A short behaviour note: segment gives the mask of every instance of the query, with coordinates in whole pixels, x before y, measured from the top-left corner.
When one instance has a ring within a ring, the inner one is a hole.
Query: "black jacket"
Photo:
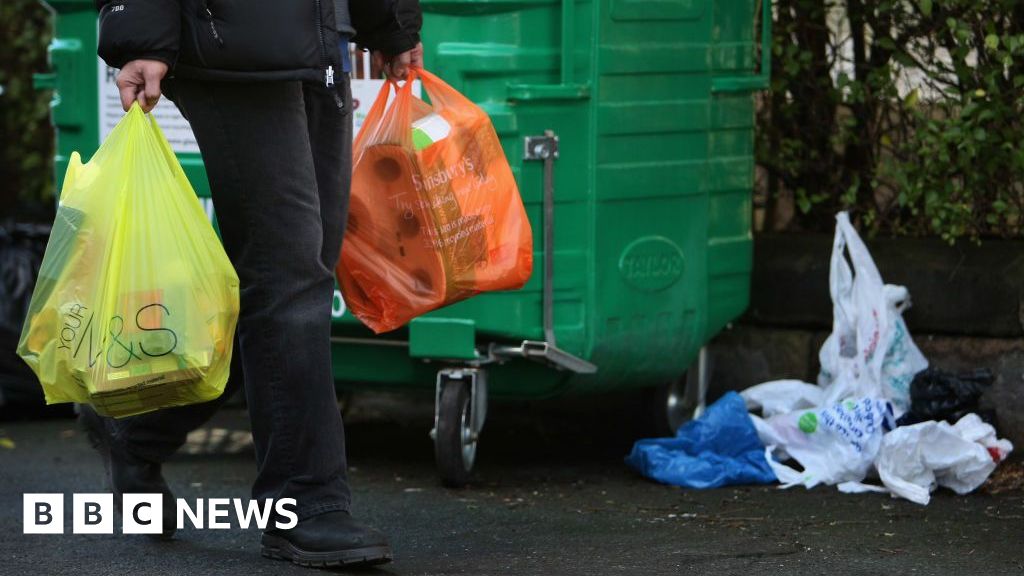
[[[412,49],[418,42],[422,19],[418,0],[348,0],[350,19],[335,17],[335,3],[344,8],[345,3],[334,0],[95,0],[100,13],[98,53],[108,65],[117,68],[134,59],[155,59],[167,63],[175,76],[227,80],[274,80],[295,79],[332,82],[331,76],[340,70],[338,22],[351,22],[356,34],[352,41],[371,49],[393,55]]]

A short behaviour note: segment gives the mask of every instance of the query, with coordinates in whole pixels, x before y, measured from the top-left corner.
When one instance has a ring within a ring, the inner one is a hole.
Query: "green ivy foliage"
[[[32,83],[32,73],[46,71],[48,66],[46,49],[51,37],[51,22],[48,10],[37,0],[1,0],[0,6],[0,136],[0,219],[15,216],[22,218],[43,218],[52,207],[54,190],[52,167],[54,150],[53,132],[49,118],[49,92],[34,90]]]
[[[758,161],[768,174],[766,208],[770,219],[781,197],[791,195],[797,212],[789,227],[824,231],[832,228],[835,211],[849,208],[871,233],[941,237],[945,240],[1022,237],[1024,228],[1024,1],[1014,0],[775,0],[772,91],[766,96],[758,118]]]

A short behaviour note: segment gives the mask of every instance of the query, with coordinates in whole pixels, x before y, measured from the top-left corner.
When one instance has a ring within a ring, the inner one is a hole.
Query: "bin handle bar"
[[[568,85],[572,83],[573,71],[573,60],[575,41],[575,30],[574,26],[575,20],[575,0],[562,0],[561,7],[561,38],[562,42],[561,61],[561,85]]]
[[[712,93],[726,93],[753,92],[768,89],[770,85],[771,73],[772,9],[771,0],[761,0],[762,13],[761,24],[761,60],[759,73],[752,76],[739,76],[712,78]]]
[[[577,100],[588,99],[590,95],[590,83],[574,83],[575,21],[575,0],[561,0],[561,31],[560,84],[507,84],[508,100]]]

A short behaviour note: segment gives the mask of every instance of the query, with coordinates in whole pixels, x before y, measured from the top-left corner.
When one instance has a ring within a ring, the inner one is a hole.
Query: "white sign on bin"
[[[108,66],[98,57],[99,83],[99,128],[101,144],[124,115],[119,92],[115,82],[118,70]],[[189,124],[181,115],[174,104],[166,98],[162,97],[152,113],[174,151],[178,153],[198,153],[199,149]]]
[[[353,136],[357,135],[376,97],[384,84],[383,80],[367,79],[369,67],[369,53],[358,52],[353,49],[350,53],[355,66],[351,82],[354,127]],[[199,153],[199,149],[189,124],[170,100],[162,97],[152,112],[171,147],[177,153]],[[98,57],[100,143],[102,142],[124,115],[119,93],[115,82],[118,70],[108,66]],[[417,80],[413,87],[413,92],[418,98],[421,94],[421,85]],[[394,98],[393,92],[389,102]]]

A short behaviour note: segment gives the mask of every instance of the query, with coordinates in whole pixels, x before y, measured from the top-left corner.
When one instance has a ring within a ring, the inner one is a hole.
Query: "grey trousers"
[[[204,160],[224,247],[240,278],[241,308],[235,349],[244,372],[244,386],[251,420],[258,472],[251,494],[254,499],[296,498],[299,519],[334,510],[350,509],[343,425],[337,406],[331,365],[330,324],[335,265],[338,260],[347,215],[351,170],[352,123],[350,86],[344,77],[333,94],[324,86],[297,82],[215,82],[175,79],[164,81],[164,90],[190,122]],[[122,449],[137,457],[161,463],[183,445],[189,432],[204,423],[243,380],[235,376],[222,398],[205,404],[173,408],[108,423]]]

